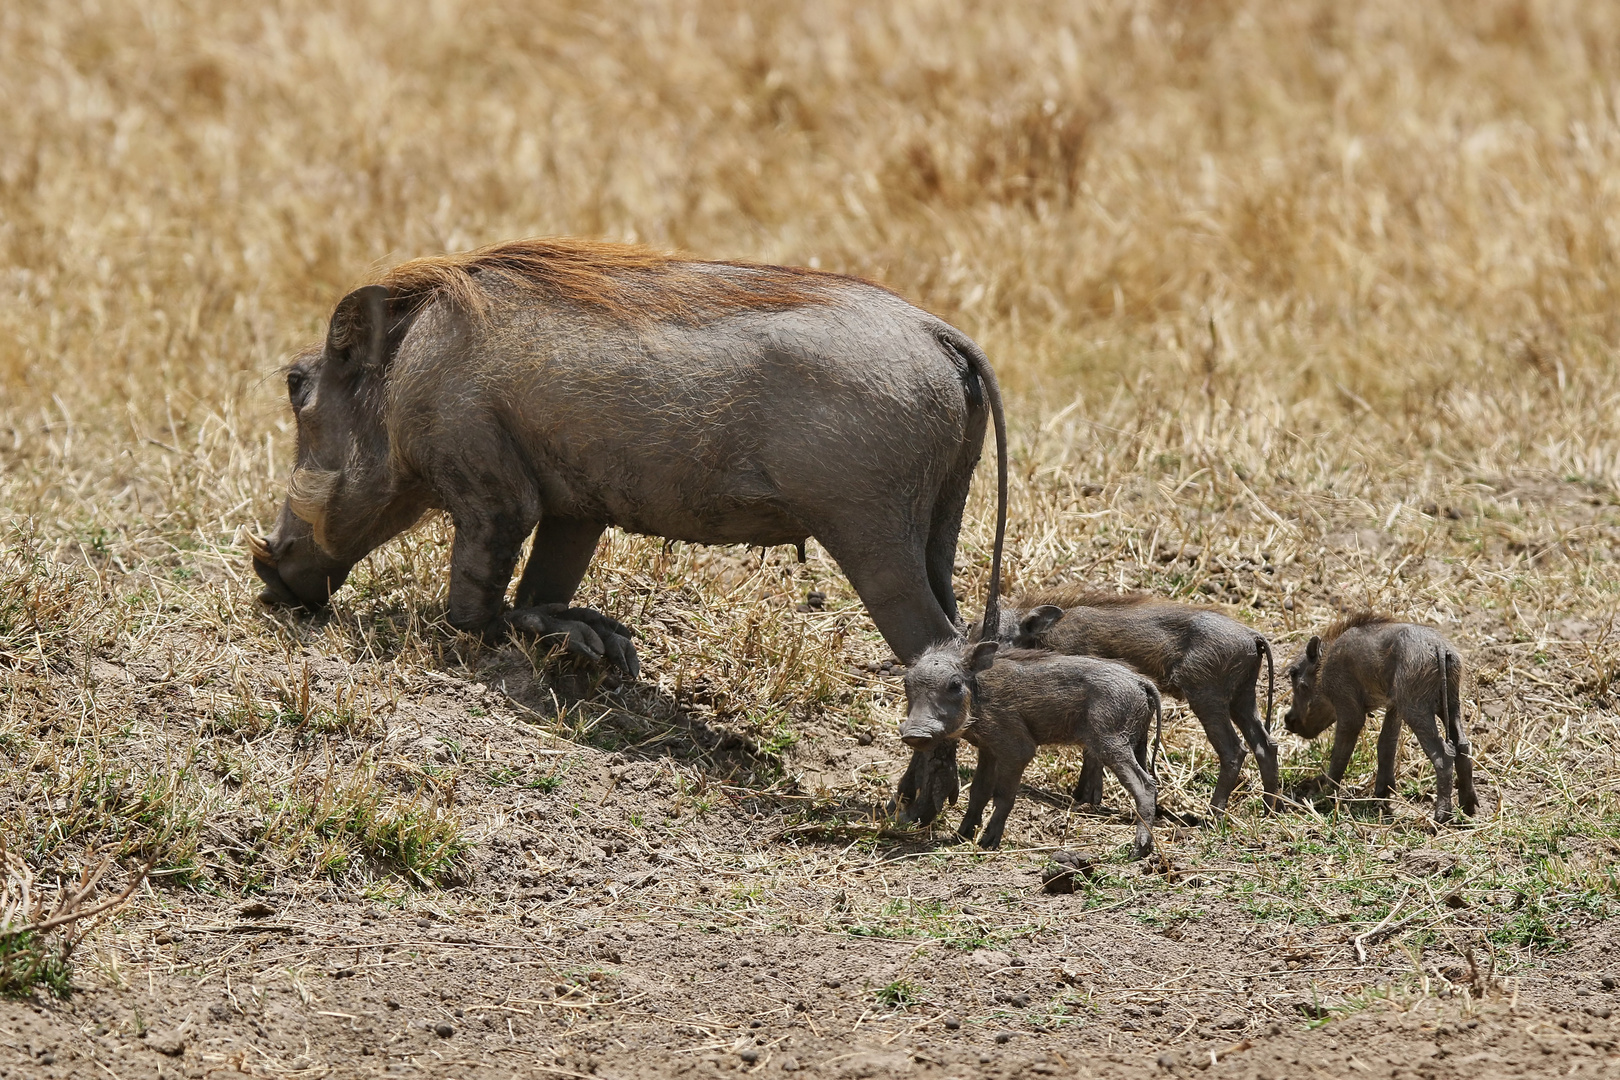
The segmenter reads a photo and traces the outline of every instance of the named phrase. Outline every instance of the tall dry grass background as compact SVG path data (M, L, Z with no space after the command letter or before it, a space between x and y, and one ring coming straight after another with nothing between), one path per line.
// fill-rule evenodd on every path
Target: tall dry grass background
M380 264L514 237L563 233L633 240L713 257L804 264L875 278L972 333L989 351L1008 390L1016 444L1010 585L1082 578L1231 602L1286 643L1350 603L1377 603L1439 622L1466 647L1501 723L1478 742L1491 784L1530 791L1520 809L1613 831L1614 640L1620 428L1620 6L1563 0L995 3L343 3L11 2L0 7L0 498L9 521L4 542L5 830L38 863L110 832L224 886L253 876L199 850L198 822L260 799L259 837L289 866L341 874L348 865L310 821L352 796L376 851L431 850L409 864L433 880L442 806L371 791L364 770L312 793L301 825L271 795L304 775L288 758L254 788L252 756L196 742L230 716L256 734L255 700L299 701L296 684L270 688L243 657L324 654L441 668L457 645L442 623L447 530L431 522L360 569L330 622L311 626L260 612L235 530L272 520L293 446L277 365L323 330L336 299ZM643 659L654 682L725 681L745 723L838 704L849 657L877 656L877 639L825 562L763 581L778 591L831 582L844 636L817 636L820 617L741 602L699 553L664 560L655 541L613 538L584 592L621 616L652 617ZM188 681L204 721L183 739L151 714L102 715L88 675L100 657ZM983 594L989 505L979 484L960 561L964 594ZM1196 805L1209 752L1183 730L1172 779ZM327 704L327 723L364 742L368 732L355 689ZM694 615L703 647L674 645L655 617L671 605ZM90 728L123 749L86 751ZM888 731L881 709L849 720Z

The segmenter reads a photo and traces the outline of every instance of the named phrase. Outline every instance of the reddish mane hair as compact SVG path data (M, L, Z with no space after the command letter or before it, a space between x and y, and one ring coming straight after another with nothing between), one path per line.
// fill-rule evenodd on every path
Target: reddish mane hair
M1051 605L1066 609L1078 607L1125 607L1138 606L1161 602L1160 598L1145 593L1118 593L1095 590L1082 586L1075 585L1054 587L1021 597L1016 606L1026 611L1038 606Z
M630 321L663 320L697 324L737 310L780 309L831 302L842 285L871 283L856 278L809 269L734 262L699 261L642 246L564 238L544 238L504 242L465 252L412 259L376 275L370 283L386 286L395 295L418 306L443 295L465 311L480 314L487 310L492 284L559 302L593 308Z
M1358 627L1388 624L1397 621L1390 615L1372 610L1364 609L1352 613L1334 621L1323 633L1321 637L1324 643L1333 641L1349 630Z

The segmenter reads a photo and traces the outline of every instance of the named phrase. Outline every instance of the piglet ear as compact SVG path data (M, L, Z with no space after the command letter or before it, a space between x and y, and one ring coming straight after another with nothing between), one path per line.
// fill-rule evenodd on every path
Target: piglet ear
M332 316L326 346L328 357L361 368L380 368L386 359L389 324L389 291L385 286L373 285L357 289L340 301Z
M1310 662L1315 663L1319 661L1321 649L1321 640L1319 636L1313 636L1306 645L1306 657Z
M1062 608L1052 605L1043 605L1035 608L1026 614L1020 624L1020 635L1034 638L1043 633L1063 617L1064 612Z
M990 668L994 661L995 655L999 647L999 642L992 640L980 642L974 645L969 656L968 664L969 670L976 673Z

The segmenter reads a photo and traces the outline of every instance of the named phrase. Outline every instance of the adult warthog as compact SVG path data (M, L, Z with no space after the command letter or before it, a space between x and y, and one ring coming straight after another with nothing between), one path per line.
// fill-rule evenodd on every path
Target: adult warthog
M267 602L319 610L360 559L433 509L445 510L454 524L448 619L456 628L497 640L511 631L565 639L571 651L638 673L629 630L605 614L568 606L606 527L704 544L786 545L814 536L839 563L894 653L910 664L930 645L960 636L951 576L963 510L989 418L998 436L998 507L986 618L994 625L1006 507L1005 430L996 378L983 352L964 334L879 286L853 278L794 268L686 260L641 248L567 240L528 240L404 263L338 303L323 347L299 355L286 372L299 441L285 505L270 536L252 543ZM957 793L953 743L914 757L899 790L909 815L929 820ZM510 609L504 600L521 546L531 531L535 540Z

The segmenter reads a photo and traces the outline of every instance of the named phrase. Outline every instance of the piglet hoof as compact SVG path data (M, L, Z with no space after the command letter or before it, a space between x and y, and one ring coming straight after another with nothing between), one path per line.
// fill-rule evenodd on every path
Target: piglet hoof
M987 834L980 839L978 845L982 850L989 851L998 850L1001 844L1001 836Z
M592 609L567 607L558 604L516 609L506 615L507 624L514 629L542 641L555 640L563 644L572 655L595 662L608 662L633 680L639 676L639 663L628 627Z
M1153 854L1153 847L1151 839L1143 842L1133 842L1132 855L1133 860L1138 861L1147 859Z

